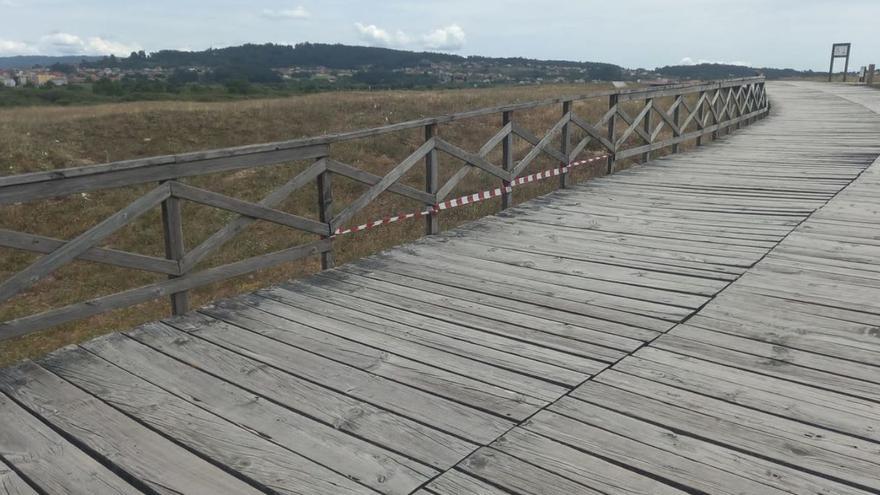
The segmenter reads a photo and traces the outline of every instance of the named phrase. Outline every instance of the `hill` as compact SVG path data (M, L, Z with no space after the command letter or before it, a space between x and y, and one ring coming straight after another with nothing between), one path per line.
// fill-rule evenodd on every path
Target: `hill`
M657 73L664 77L679 79L690 79L709 80L729 78L748 77L763 74L769 79L778 79L802 77L812 77L820 74L811 70L804 71L792 69L757 68L739 65L704 63L704 64L667 66L654 69Z
M54 64L79 64L84 62L94 62L102 59L102 57L94 56L78 56L22 56L0 57L0 69L26 69L31 68L37 65L42 66L50 66Z

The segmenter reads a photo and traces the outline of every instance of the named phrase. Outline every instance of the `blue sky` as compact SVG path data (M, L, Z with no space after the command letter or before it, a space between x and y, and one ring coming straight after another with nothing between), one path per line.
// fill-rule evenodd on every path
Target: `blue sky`
M228 0L149 0L129 3L116 0L0 0L0 56L27 54L126 54L133 50L201 49L253 42L297 43L302 41L331 42L494 56L521 56L537 58L612 62L628 67L653 67L689 61L713 61L763 66L826 69L832 42L853 42L853 67L880 62L880 0L620 0L612 1L572 0L568 2L527 0L360 1L312 0L235 2Z

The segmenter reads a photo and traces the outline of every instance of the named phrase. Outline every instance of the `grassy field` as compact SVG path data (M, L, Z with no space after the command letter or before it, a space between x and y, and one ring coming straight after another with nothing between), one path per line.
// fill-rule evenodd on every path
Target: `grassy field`
M0 160L3 175L45 170L124 159L294 138L378 125L500 104L582 93L605 86L549 85L472 90L323 93L289 98L211 103L175 102L139 102L76 107L37 107L0 110ZM70 239L99 222L153 186L148 185L96 192L0 208L0 228ZM78 261L63 268L0 307L0 320L7 320L161 280L159 275ZM168 315L166 298L56 328L0 344L0 365L39 355L62 346ZM423 142L421 129L332 146L332 157L380 175L388 171ZM254 202L308 165L301 162L188 179L188 183ZM204 268L311 241L315 237L259 221L198 267ZM319 267L317 258L262 271L194 291L191 297L194 307L291 278L315 272ZM411 221L340 238L334 243L337 261L344 263L419 237L425 224ZM159 211L144 216L109 239L103 246L164 257ZM440 134L449 141L474 152L500 128L500 115L440 126ZM221 211L184 203L186 246L194 246L235 216ZM385 193L353 220L352 224L393 213L412 210L423 205ZM440 219L444 230L499 210L498 200L445 212ZM540 137L559 118L560 106L515 114L515 119ZM280 209L316 219L316 188L306 187L290 198ZM0 278L4 279L38 258L34 255L0 247ZM337 212L361 193L365 187L339 178L333 181ZM607 99L597 98L575 104L576 113L595 122L607 109ZM473 173L454 194L462 194L500 185L486 174ZM550 180L516 190L516 202L553 190L559 181ZM440 157L441 179L452 175L462 164L447 157ZM424 188L424 168L416 167L403 181L415 187ZM575 179L580 181L601 173L601 166L576 170ZM531 165L531 172L559 165L546 157ZM519 141L516 155L519 159L528 149ZM500 163L500 149L488 159Z

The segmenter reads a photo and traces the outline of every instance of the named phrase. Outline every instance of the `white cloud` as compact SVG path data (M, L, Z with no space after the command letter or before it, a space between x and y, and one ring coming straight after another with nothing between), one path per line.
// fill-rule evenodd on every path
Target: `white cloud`
M38 45L38 51L43 54L50 55L107 55L128 56L131 52L140 50L141 46L137 44L129 44L98 37L83 38L74 34L59 32L55 32L42 37Z
M448 26L439 28L423 36L423 42L425 47L430 49L455 51L463 48L466 42L466 36L464 30L456 24L453 24Z
M4 56L9 55L22 55L35 53L35 47L23 42L0 39L0 55Z
M372 45L388 47L401 47L409 45L412 42L410 36L399 30L393 33L373 25L366 25L359 22L354 24L359 36L362 40Z
M749 62L743 61L722 61L702 59L694 59L690 57L684 57L679 63L679 65L686 65L709 64L721 64L726 65L749 66L753 65Z
M265 18L277 20L299 20L311 18L311 13L302 6L298 6L294 8L277 10L269 9L262 10L261 15Z
M400 30L393 32L372 24L364 24L359 22L355 24L359 39L371 45L376 46L402 48L421 48L433 50L455 51L463 48L466 42L466 35L463 29L456 24L438 28L421 36L413 36Z
M0 55L4 56L19 55L33 55L37 54L57 56L62 55L107 55L128 56L131 52L140 50L141 46L137 44L129 44L94 36L85 38L73 34L61 32L55 32L43 36L35 43L20 41L0 39Z

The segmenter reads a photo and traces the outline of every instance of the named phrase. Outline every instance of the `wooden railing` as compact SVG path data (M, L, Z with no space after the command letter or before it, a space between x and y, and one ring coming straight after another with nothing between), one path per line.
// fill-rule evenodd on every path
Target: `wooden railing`
M767 114L770 108L762 77L596 92L590 94L496 107L311 138L167 156L162 156L4 177L0 177L0 206L93 191L151 183L158 185L121 210L69 241L17 231L0 230L0 246L44 254L41 258L0 283L0 303L7 301L53 272L77 259L162 274L167 280L0 323L0 340L23 335L37 330L162 297L170 297L173 314L188 311L188 290L309 256L320 255L322 268L333 267L333 234L386 190L430 206L442 201L474 170L479 170L508 185L541 155L565 165L590 148L608 153L606 172L613 174L616 162L633 156L648 160L652 152L669 147L676 153L681 143L694 140L700 145L704 137L745 125ZM332 159L332 144L424 127L425 142L383 177ZM182 178L285 163L309 159L312 165L255 203L185 184ZM196 270L196 265L259 219L317 236L309 243L207 269ZM159 257L100 247L101 241L155 207L161 207L166 257ZM191 249L184 249L181 201L188 201L232 212L239 216ZM465 150L443 139L437 130L440 125L499 113L500 128L477 152ZM561 104L561 118L540 138L516 123L514 112ZM318 220L276 209L289 195L313 182L317 183ZM367 190L338 212L334 212L331 179L336 174L369 186ZM594 123L573 112L574 101L607 97L608 110ZM465 165L441 185L438 179L438 153L448 154ZM427 174L423 190L401 183L401 177L422 162ZM523 139L531 148L520 161L514 161L513 137ZM437 215L428 216L426 234L439 233ZM634 116L625 110L624 102L638 102L640 110ZM501 145L501 164L491 163L487 157ZM583 137L575 144L570 137L576 128ZM510 194L502 195L502 209L510 205ZM566 187L571 179L564 173L559 186Z

